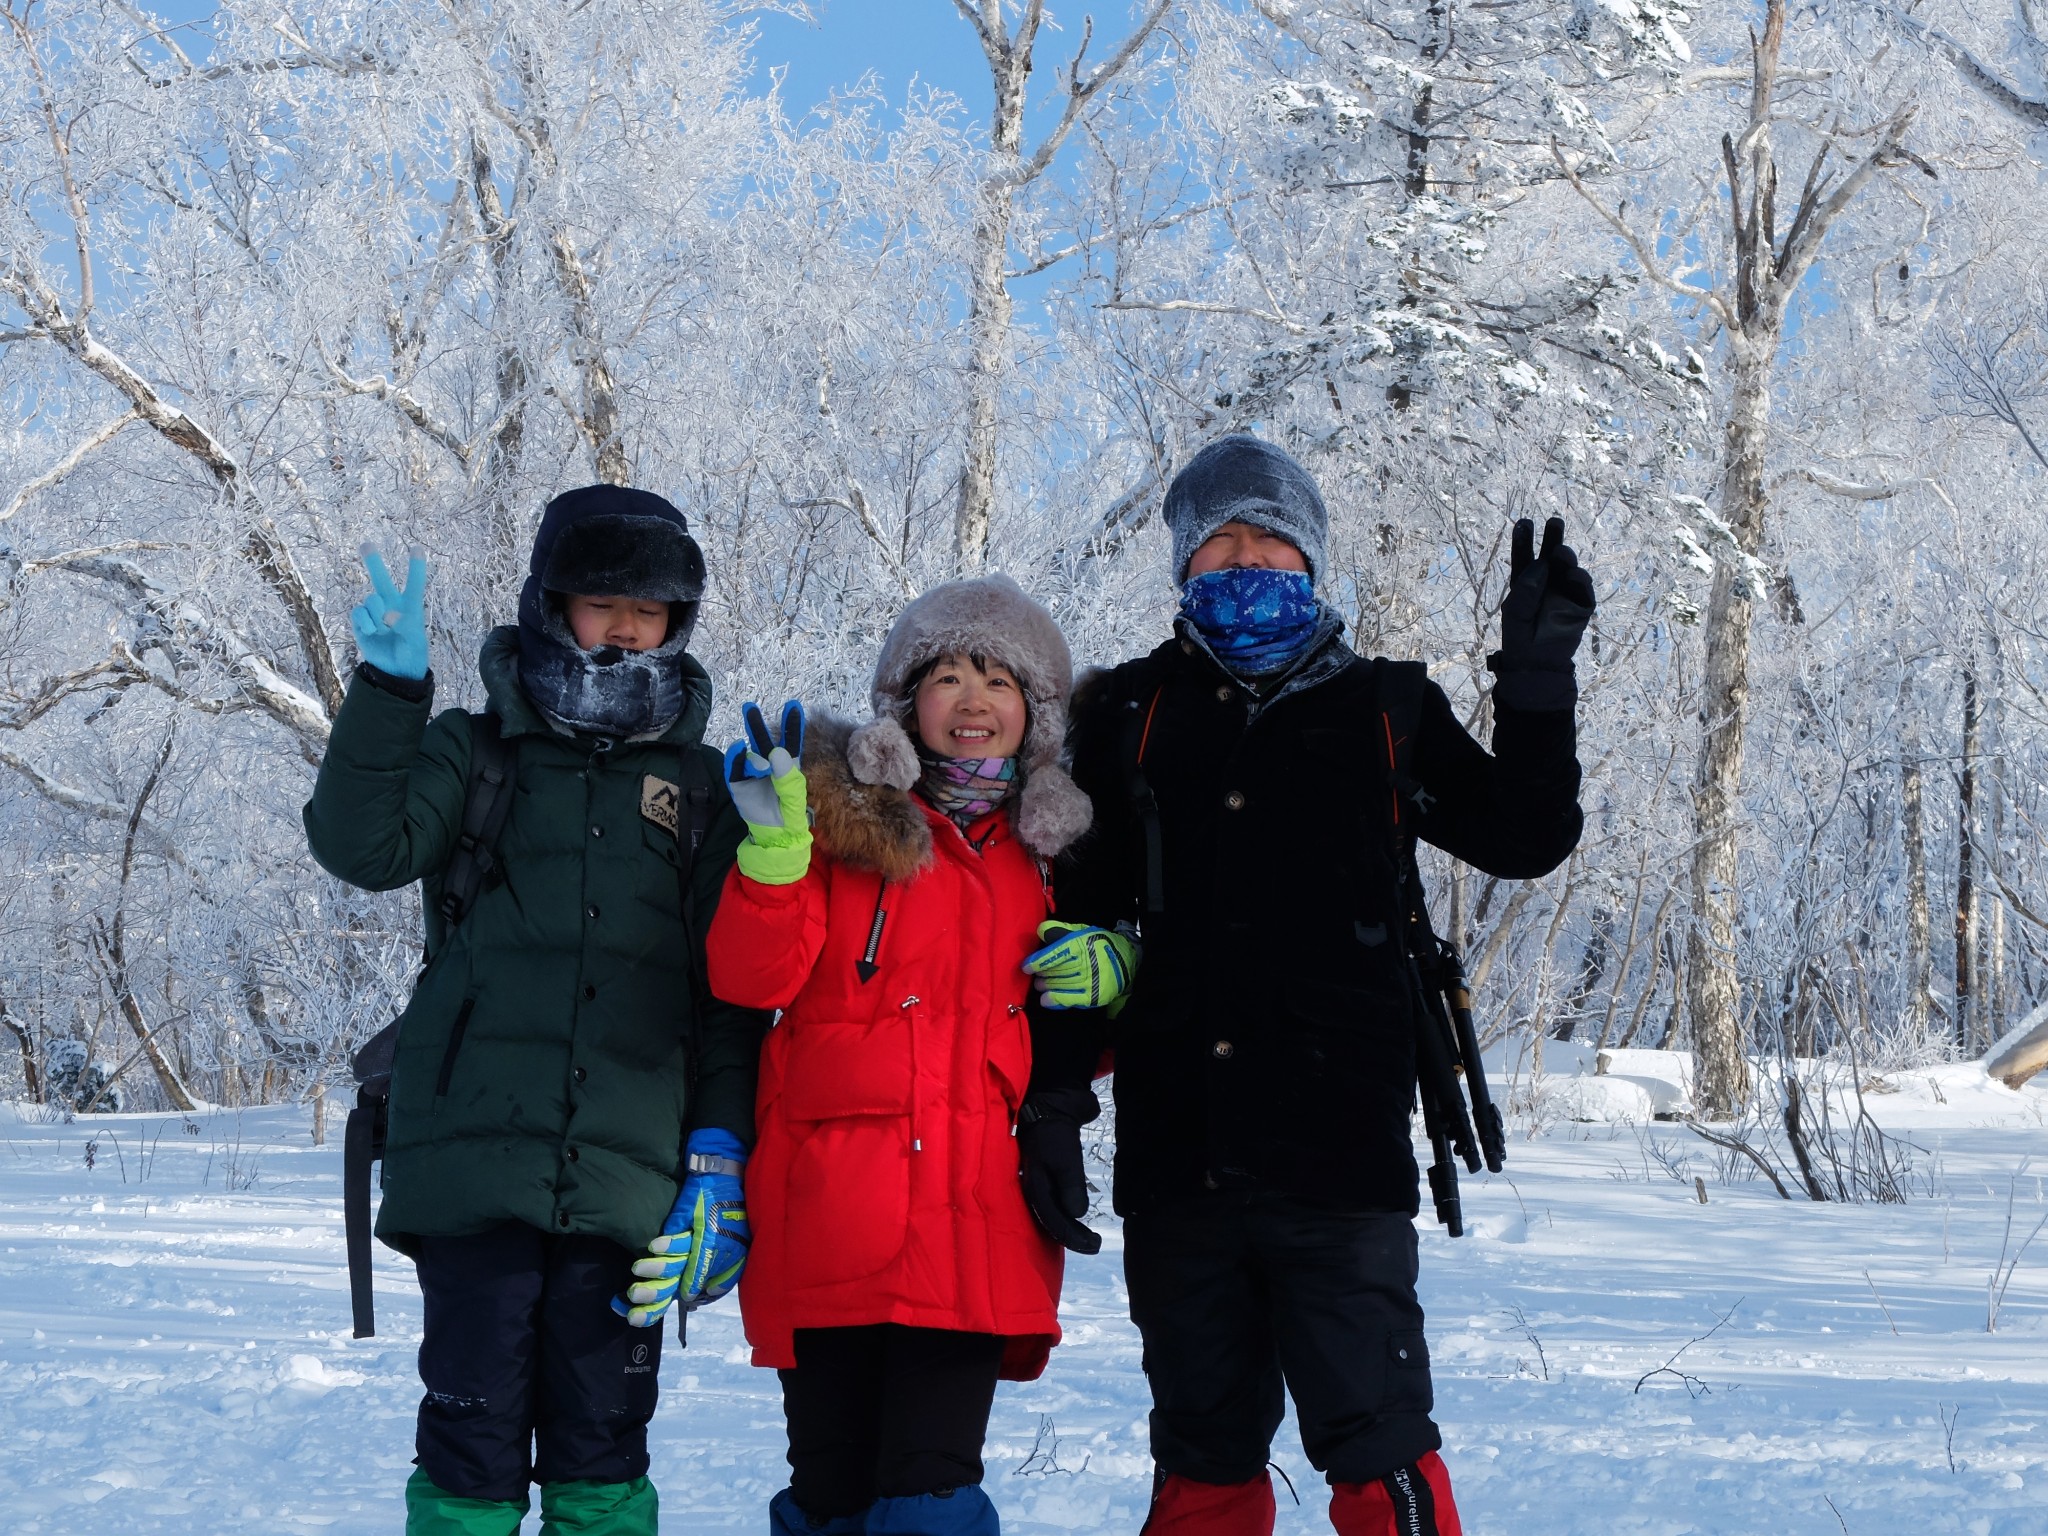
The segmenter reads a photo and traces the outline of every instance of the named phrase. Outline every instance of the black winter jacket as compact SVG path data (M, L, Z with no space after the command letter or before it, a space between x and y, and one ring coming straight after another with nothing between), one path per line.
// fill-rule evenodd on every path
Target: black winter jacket
M1186 634L1144 657L1083 680L1070 715L1075 779L1094 801L1094 831L1060 862L1055 884L1059 918L1107 926L1140 918L1146 882L1143 828L1130 788L1130 763L1143 737L1143 776L1158 801L1164 916L1148 925L1137 984L1120 1017L1034 1010L1035 1090L1085 1085L1104 1045L1115 1048L1116 1208L1123 1214L1199 1189L1262 1183L1350 1208L1415 1213L1419 1197L1408 1123L1415 1096L1414 992L1403 950L1393 777L1378 691L1385 662L1360 660L1336 639L1260 700ZM1495 876L1532 879L1558 866L1575 847L1581 827L1573 713L1498 710L1491 756L1459 725L1441 688L1427 682L1408 766L1419 786L1401 806L1406 831Z

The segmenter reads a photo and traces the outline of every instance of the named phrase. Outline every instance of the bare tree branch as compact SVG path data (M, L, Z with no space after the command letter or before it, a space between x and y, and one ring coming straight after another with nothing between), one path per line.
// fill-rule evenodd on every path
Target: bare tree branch
M470 466L475 449L450 426L441 420L409 390L381 373L363 380L350 375L320 342L318 352L329 373L342 388L350 393L374 398L389 404L424 435L444 448L467 470Z
M1772 485L1773 490L1794 479L1802 479L1830 494L1848 499L1865 501L1888 500L1913 489L1938 487L1932 477L1914 477L1900 481L1856 482L1844 479L1812 466L1799 466L1783 472L1774 478Z
M62 782L23 756L0 747L0 764L20 775L53 803L96 820L126 824L130 814L130 806L99 797ZM143 820L139 828L152 851L182 869L191 870L189 860L169 833L154 822Z
M60 482L76 469L90 454L109 443L127 426L142 418L138 409L131 409L79 442L66 457L44 473L25 483L0 511L0 522L6 522L16 515L34 496Z
M873 511L864 487L852 468L836 412L831 402L832 373L829 359L821 354L817 388L817 409L833 444L836 471L847 488L845 496L792 501L785 496L786 503L793 506L835 506L852 513L864 533L880 553L890 573L906 596L915 596L916 588L897 551L886 535Z
M1608 212L1590 193L1554 138L1550 143L1553 157L1572 187L1588 205L1628 246L1647 276L1666 289L1706 304L1724 325L1732 324L1733 317L1724 300L1715 292L1675 278L1667 274L1649 246L1618 214Z
M1896 5L1886 5L1884 9L1896 23L1909 33L1931 43L1954 63L1966 79L1982 93L2017 118L2036 127L2048 126L2048 101L2028 97L1977 58L1970 50L1947 33L1916 18Z
M344 693L339 667L317 607L277 526L256 502L239 461L216 437L181 408L172 404L121 357L99 342L81 319L66 312L58 295L33 271L18 265L0 274L0 290L11 294L27 311L43 336L121 392L130 402L136 415L166 440L198 460L230 498L251 520L243 552L290 614L302 652L326 715L338 711Z
M94 304L95 285L88 213L74 173L68 135L60 125L56 99L39 50L24 15L9 7L5 13L36 81L39 104L64 193L79 270L79 298L78 315L81 322L90 315Z
M593 451L599 479L618 486L630 483L630 471L620 434L616 381L602 346L591 284L572 235L567 229L557 229L550 243L559 284L570 305L571 323L576 342L576 357L582 384L581 409L572 411L576 424Z
M1084 27L1083 40L1067 70L1066 103L1059 122L1049 131L1029 160L1013 178L1017 185L1028 184L1042 174L1061 147L1078 117L1092 99L1130 63L1170 10L1174 0L1158 0L1113 56L1083 81L1079 72L1092 30L1092 17Z
M133 563L98 551L81 551L69 557L48 562L45 568L65 570L118 587L140 608L153 624L222 668L250 707L265 713L292 733L305 760L317 766L325 750L333 718L320 701L290 682L233 627L212 617L190 598L168 590ZM139 680L186 701L200 704L200 696L179 691L172 682L151 671Z
M1293 335L1307 335L1309 328L1276 312L1263 311L1240 305L1196 300L1150 301L1127 299L1097 303L1097 309L1120 311L1183 312L1241 316L1280 326Z

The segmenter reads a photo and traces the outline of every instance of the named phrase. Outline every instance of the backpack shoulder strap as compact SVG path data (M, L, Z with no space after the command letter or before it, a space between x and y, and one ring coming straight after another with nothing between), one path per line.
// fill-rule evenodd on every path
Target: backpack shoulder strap
M695 969L694 952L697 940L692 885L693 866L707 833L713 810L713 786L705 749L687 745L679 750L679 787L682 799L678 811L676 868L678 881L679 909L687 940L685 948L693 992L701 1003L703 992Z
M1140 666L1123 683L1123 695L1119 704L1120 755L1125 781L1124 788L1139 828L1141 846L1141 931L1157 940L1165 920L1163 837L1157 798L1143 769L1165 684L1164 676L1152 676L1157 669Z
M1415 839L1414 810L1424 804L1424 792L1413 771L1413 758L1428 681L1426 664L1418 661L1395 661L1377 657L1370 665L1376 670L1377 707L1389 774L1391 827L1404 864L1412 866Z
M493 712L471 715L471 754L461 831L443 876L440 913L449 930L464 920L482 890L502 875L494 849L511 809L518 743L503 736L501 719Z
M683 747L679 753L680 786L682 797L678 828L678 871L683 883L686 909L688 904L689 877L709 826L712 812L712 787L705 750L697 747Z

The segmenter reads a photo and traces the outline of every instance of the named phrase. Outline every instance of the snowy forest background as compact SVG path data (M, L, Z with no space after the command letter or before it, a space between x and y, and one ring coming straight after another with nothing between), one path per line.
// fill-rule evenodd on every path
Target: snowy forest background
M2048 4L2041 0L1680 4L1673 0L1151 0L1124 10L922 0L932 26L970 29L990 65L980 96L865 84L819 102L787 99L759 61L753 7L705 0L264 0L172 25L126 0L0 0L0 396L0 1096L149 1109L306 1100L402 1002L417 956L417 898L355 893L313 868L298 821L349 667L360 541L426 548L438 701L477 704L473 659L484 629L508 616L544 500L596 477L648 486L687 511L712 570L696 648L716 678L721 732L749 696L859 709L876 644L906 593L986 563L1051 603L1084 662L1110 662L1156 644L1174 607L1156 505L1173 467L1214 434L1252 428L1288 445L1324 483L1334 520L1327 590L1362 652L1423 658L1479 732L1512 519L1563 515L1602 600L1580 667L1587 837L1555 876L1510 887L1440 864L1429 870L1440 927L1464 939L1488 1037L1702 1050L1701 1107L1739 1104L1745 1056L1845 1054L1879 1065L1975 1054L2048 994L2048 853L2038 832L2048 695L2048 203Z

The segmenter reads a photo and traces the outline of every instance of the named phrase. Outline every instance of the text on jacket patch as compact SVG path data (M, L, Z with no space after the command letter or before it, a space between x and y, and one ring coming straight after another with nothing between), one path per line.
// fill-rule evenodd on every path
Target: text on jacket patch
M643 777L641 801L641 815L674 835L679 836L679 814L680 790L677 784L650 774Z

